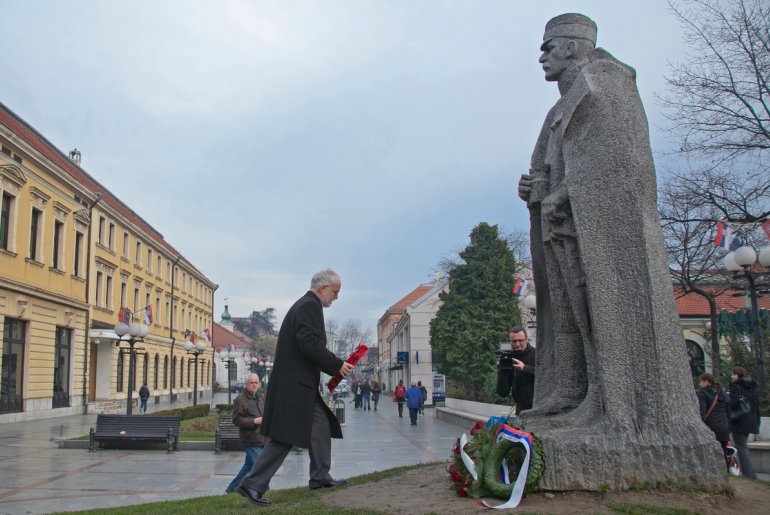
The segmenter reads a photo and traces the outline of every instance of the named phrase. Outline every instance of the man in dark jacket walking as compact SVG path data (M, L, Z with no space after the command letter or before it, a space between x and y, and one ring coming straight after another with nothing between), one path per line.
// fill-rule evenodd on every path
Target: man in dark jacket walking
M327 269L315 274L311 281L310 290L289 309L279 331L274 365L266 395L265 411L260 433L271 438L251 471L241 482L236 491L255 505L268 506L272 503L262 495L268 490L270 481L294 445L309 449L310 465L310 489L334 487L345 484L344 480L334 480L329 473L331 465L331 438L343 438L339 422L323 401L318 388L321 370L330 375L340 374L347 378L354 366L338 358L326 347L326 337L322 307L329 307L338 296L342 281L333 270Z
M743 475L753 479L757 478L750 459L747 446L749 434L758 434L760 418L759 409L758 382L746 376L748 371L741 367L734 367L732 371L730 389L730 411L737 411L739 407L740 397L744 397L750 407L749 413L737 419L731 419L730 426L733 438L733 442L736 448L741 469Z
M139 395L141 403L140 404L140 411L144 413L148 412L147 411L147 406L148 400L150 396L150 391L146 383L143 383L139 391Z
M227 487L226 493L233 493L241 481L252 468L258 459L267 440L265 436L260 434L259 430L263 420L264 406L264 398L258 392L260 384L258 375L251 374L247 376L244 391L235 398L233 405L232 420L234 425L239 427L239 439L246 453L245 461L240 471Z
M497 393L503 398L511 394L516 405L516 414L532 408L534 390L536 349L529 345L527 335L523 328L519 326L513 326L509 332L509 339L512 350L510 359L506 357L501 358L498 367Z

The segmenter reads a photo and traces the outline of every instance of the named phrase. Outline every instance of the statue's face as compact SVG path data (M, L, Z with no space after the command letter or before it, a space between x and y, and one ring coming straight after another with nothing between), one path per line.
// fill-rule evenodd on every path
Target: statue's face
M570 60L574 52L570 40L563 38L553 38L545 42L541 47L542 53L539 59L545 73L545 77L546 81L558 81L564 71L568 69L570 65Z

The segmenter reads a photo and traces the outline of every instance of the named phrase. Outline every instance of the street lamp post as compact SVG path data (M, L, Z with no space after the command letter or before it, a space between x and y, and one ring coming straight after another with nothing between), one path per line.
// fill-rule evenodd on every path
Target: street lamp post
M227 370L228 388L228 404L232 404L231 376L232 369L235 365L235 358L237 357L237 353L233 351L228 352L223 350L219 355L220 360L224 362L225 369Z
M183 346L187 354L192 354L194 357L194 375L195 373L194 382L193 405L197 405L197 401L198 373L198 359L199 355L206 351L207 347L205 343L199 342L195 344L189 341L186 341Z
M751 246L743 246L734 251L727 254L724 260L725 269L734 273L734 278L746 279L748 286L748 291L750 302L752 346L756 361L759 391L760 398L764 398L766 391L766 375L759 316L757 286L766 286L770 283L757 283L757 279L762 279L770 274L770 271L755 272L750 269L758 261L762 267L770 268L770 246L763 248L758 257L756 252Z
M116 345L120 346L120 342L125 341L129 344L128 352L129 356L129 373L126 415L132 415L133 392L135 388L134 380L136 363L136 353L134 346L136 343L144 341L144 337L148 334L149 328L144 324L132 323L128 324L121 322L115 325L114 330L120 339L117 341ZM121 339L128 334L128 340ZM124 352L127 350L121 347L120 352Z
M259 378L261 382L266 382L265 378L269 378L269 373L273 365L269 357L264 359L260 356L252 356L249 361L249 364L251 372L258 374Z

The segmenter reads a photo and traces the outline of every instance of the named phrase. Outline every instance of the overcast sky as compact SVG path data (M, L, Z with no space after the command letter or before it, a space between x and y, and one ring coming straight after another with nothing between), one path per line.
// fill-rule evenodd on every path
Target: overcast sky
M566 12L582 12L598 22L598 44L637 70L639 87L648 114L656 160L668 144L655 94L664 93L668 62L684 54L680 28L663 0L621 1L403 0L252 1L248 0L116 1L2 0L0 100L65 153L76 147L82 152L82 167L162 233L169 242L219 286L214 316L218 322L225 296L235 317L274 306L280 322L291 303L305 292L312 273L329 265L343 277L341 297L325 315L340 322L355 318L372 331L386 309L421 283L430 282L438 261L465 246L471 229L483 220L506 231L528 228L528 212L515 193L519 175L528 169L531 152L545 114L559 96L555 84L545 82L538 60L544 25L551 17Z

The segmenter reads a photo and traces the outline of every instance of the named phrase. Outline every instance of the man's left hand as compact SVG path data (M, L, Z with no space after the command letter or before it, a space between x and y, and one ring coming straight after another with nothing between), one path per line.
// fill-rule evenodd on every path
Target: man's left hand
M353 371L354 365L351 364L347 362L343 362L343 364L339 372L342 377L346 377Z
M512 358L513 365L513 369L514 368L519 371L523 371L525 364L521 361L515 358Z

